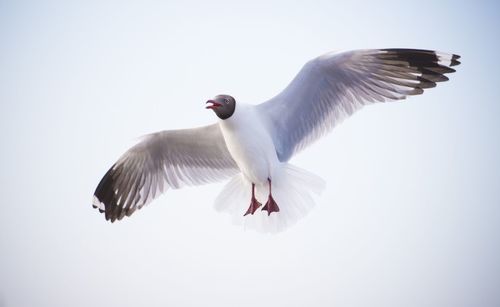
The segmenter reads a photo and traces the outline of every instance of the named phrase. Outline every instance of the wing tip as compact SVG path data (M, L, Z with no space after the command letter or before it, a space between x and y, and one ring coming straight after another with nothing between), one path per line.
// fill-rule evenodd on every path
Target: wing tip
M92 203L92 207L99 210L100 214L101 213L105 212L105 204L99 200L99 199L95 194L93 197Z
M435 51L435 53L439 60L438 59L438 64L441 65L448 67L457 66L461 64L462 63L458 60L462 57L460 55L456 54L445 53L441 52ZM448 71L445 73L451 73L455 72L454 68L453 71Z
M103 201L101 201L98 195L94 193L92 201L92 207L98 210L102 215L104 212L104 216L106 220L107 221L111 221L109 222L113 223L117 220L121 220L126 213L131 210L124 210L117 204L113 204L111 203L107 204ZM119 212L116 212L119 207ZM121 214L122 211L124 211L124 214ZM126 215L129 216L131 215Z
M461 61L458 60L462 57L460 55L454 54L453 54L451 58L451 61L450 66L456 66L461 64Z
M110 218L109 212L106 211L106 207L107 207L105 203L100 201L100 200L97 195L94 194L92 202L92 206L93 208L98 210L100 214L104 213L105 215L105 219L108 221L114 222L114 220L111 216Z
M461 61L458 60L462 57L457 54L452 54L438 51L434 50L418 49L404 48L386 48L382 49L377 49L381 52L385 54L392 54L396 56L400 56L405 58L406 60L414 58L420 58L419 61L421 60L434 62L434 63L448 67L460 65Z
M119 198L115 191L115 187L117 183L116 176L118 174L122 171L118 163L115 163L106 173L101 180L96 189L93 197L92 204L93 208L98 209L100 213L104 213L105 219L112 223L117 220L121 220L125 214L122 214L122 211L129 211L121 207L119 203Z

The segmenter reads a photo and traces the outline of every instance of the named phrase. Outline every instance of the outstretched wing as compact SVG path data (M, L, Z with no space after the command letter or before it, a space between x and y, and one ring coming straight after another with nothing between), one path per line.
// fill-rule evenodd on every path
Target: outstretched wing
M104 213L107 220L113 221L122 219L125 215L129 216L137 209L141 208L169 188L177 189L185 185L198 185L221 180L228 178L238 172L236 164L228 151L218 124L192 129L164 131L148 135L140 142L127 151L106 173L94 192L93 207Z
M455 72L451 67L460 64L458 55L452 55L426 50L404 49L373 49L352 51L340 53L329 53L309 61L301 70L285 90L273 98L257 106L273 139L280 161L288 161L293 155L324 134L364 105L380 102L405 99L408 95L418 95L423 93L424 89L435 87L437 82L449 80L444 74Z

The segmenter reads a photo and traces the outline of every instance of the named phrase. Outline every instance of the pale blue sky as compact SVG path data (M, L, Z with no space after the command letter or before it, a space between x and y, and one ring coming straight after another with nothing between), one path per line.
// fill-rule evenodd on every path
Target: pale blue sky
M0 306L263 306L500 306L500 150L499 51L500 7L493 1L473 2L435 1L254 1L250 3L227 1L59 1L0 1L0 127L2 132L0 242ZM293 159L293 163L323 177L328 185L312 214L284 233L267 237L232 225L228 217L217 213L211 206L223 183L171 191L128 219L111 225L91 207L92 193L105 171L141 135L159 130L196 126L213 122L216 118L204 109L204 102L218 93L229 93L242 102L259 103L281 91L306 61L329 50L386 47L426 48L461 54L463 63L449 81L422 95L406 101L367 107L339 126L335 131Z

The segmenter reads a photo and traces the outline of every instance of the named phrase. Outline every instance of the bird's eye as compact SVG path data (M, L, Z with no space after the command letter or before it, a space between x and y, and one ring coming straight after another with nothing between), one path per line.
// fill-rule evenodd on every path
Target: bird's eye
M223 99L224 103L228 104L229 102L229 100L225 98Z

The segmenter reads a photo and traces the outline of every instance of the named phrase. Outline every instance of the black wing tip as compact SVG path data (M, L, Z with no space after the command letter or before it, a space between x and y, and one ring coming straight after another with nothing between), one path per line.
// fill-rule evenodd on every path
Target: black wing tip
M91 205L100 212L98 213L104 214L105 220L111 222L109 223L114 223L115 221L119 221L125 216L130 216L130 214L129 210L124 210L120 207L116 205L104 205L105 209L104 210L99 207L95 205ZM110 208L115 208L114 210L107 210ZM118 213L116 210L116 208L119 208L120 208Z
M93 199L92 206L93 208L98 210L100 214L104 213L105 214L105 218L108 222L111 218L111 217L107 212L107 208L111 207L110 206L101 201L98 196L94 194Z
M123 184L123 181L128 179L123 179L124 169L122 164L115 163L105 174L99 183L94 193L93 207L99 210L100 213L104 213L105 219L113 223L121 220L125 217L131 216L136 210L141 209L144 205L146 201L140 201L137 197L132 200L128 198L125 204L120 199L122 197L126 198L130 196L129 194L117 193L118 187Z
M462 62L458 61L461 57L460 55L454 54L453 54L451 59L451 63L450 66L456 66L462 64L460 63Z
M378 50L383 52L378 56L381 61L387 65L391 66L408 67L421 73L421 75L416 79L420 82L411 87L414 89L407 93L409 95L421 95L425 89L434 88L438 82L444 82L450 80L445 74L453 73L457 71L450 67L460 65L460 56L456 54L450 54L432 50L418 49L392 48L387 48Z
M418 49L390 48L378 49L385 52L386 56L383 56L382 60L394 60L406 62L408 66L412 67L418 70L422 73L422 78L426 79L431 82L441 82L450 80L445 75L445 74L457 72L456 70L450 67L460 65L462 63L458 60L462 56L455 54L450 54L432 50Z
M407 55L405 56L412 57L420 57L423 61L432 59L433 62L441 64L440 62L444 62L439 57L445 55L450 56L449 62L450 60L450 65L441 65L444 66L456 66L462 63L458 60L462 57L457 54L452 54L442 53L438 51L432 50L422 49L400 48L386 48L378 50L394 54L398 54L402 56Z
M128 210L124 209L118 205L118 196L114 193L115 189L116 181L114 177L115 172L118 170L115 164L108 170L101 180L96 189L94 193L93 208L98 209L100 213L104 213L106 220L112 223L117 220L121 220Z

